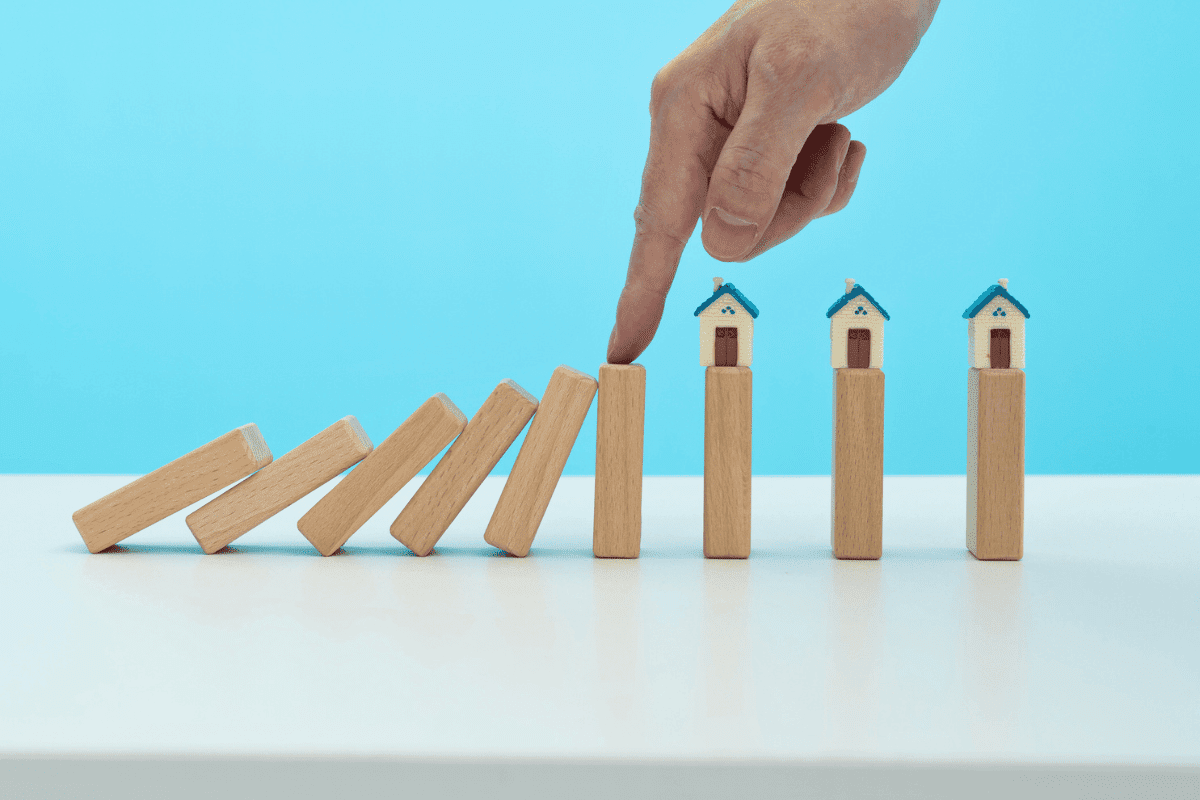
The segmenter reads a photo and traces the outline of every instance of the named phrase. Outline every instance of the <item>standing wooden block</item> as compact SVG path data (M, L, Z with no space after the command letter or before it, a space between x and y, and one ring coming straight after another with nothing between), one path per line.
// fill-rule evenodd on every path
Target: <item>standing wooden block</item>
M322 555L329 556L338 551L348 539L408 483L416 474L459 435L467 423L466 417L445 394L438 393L425 402L396 429L348 475L311 508L297 523L299 530Z
M205 553L216 553L245 533L294 503L363 459L372 449L372 444L356 418L349 415L335 423L189 515L185 521Z
M595 557L636 558L640 555L646 369L640 364L625 365L605 364L599 369L599 393L597 407L597 427L593 551Z
M1025 372L1020 369L984 369L970 368L969 375L967 546L971 553L979 560L1021 560L1023 553L1023 514L1025 414Z
M884 409L885 376L881 370L870 368L841 368L834 371L832 495L832 546L835 557L842 559L880 559L882 550L882 516Z
M707 367L705 378L704 523L704 555L709 558L747 558L750 552L751 534L751 446L752 424L752 373L749 367Z
M75 512L73 519L90 552L99 552L252 473L271 462L272 455L256 425L248 423L204 445Z
M417 555L428 555L441 537L538 408L538 400L511 380L504 380L497 386L395 520L390 529L393 536Z
M597 390L597 381L589 375L564 365L555 370L540 403L485 532L484 541L514 556L524 557L528 552Z

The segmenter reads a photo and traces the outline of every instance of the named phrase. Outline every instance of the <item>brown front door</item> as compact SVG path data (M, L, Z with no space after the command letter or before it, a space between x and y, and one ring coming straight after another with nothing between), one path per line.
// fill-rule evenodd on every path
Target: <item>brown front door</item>
M1011 360L1010 345L1011 340L1010 329L992 329L990 336L990 367L997 369L1010 369Z
M737 366L738 360L738 354L737 327L717 327L715 343L715 365L719 367L728 366Z
M870 329L849 329L848 334L848 341L847 360L849 368L870 368Z

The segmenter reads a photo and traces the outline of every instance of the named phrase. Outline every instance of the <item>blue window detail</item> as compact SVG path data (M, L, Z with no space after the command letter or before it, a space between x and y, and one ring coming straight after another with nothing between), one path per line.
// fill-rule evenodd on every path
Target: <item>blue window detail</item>
M998 306L993 312L992 316L1007 316L1006 312L1002 308Z
M730 306L726 306L721 309L721 313L725 314L726 313L733 315L737 311Z
M855 315L867 315L868 313L863 306L858 306L856 312L855 310Z

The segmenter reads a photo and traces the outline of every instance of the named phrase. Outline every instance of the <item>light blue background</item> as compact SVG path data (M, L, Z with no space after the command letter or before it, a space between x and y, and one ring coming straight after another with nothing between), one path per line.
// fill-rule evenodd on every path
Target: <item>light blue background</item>
M726 9L722 0L621 0L605 3L227 3L6 3L0 13L0 347L3 363L1 472L144 472L238 425L257 421L277 456L349 412L379 441L431 393L444 390L469 415L505 376L539 394L559 362L594 372L601 362L626 264L648 132L648 90L652 75ZM685 254L658 338L647 353L646 472L695 475L701 471L703 386L693 308L709 295L713 274L734 281L762 309L755 336L755 473L824 473L829 469L831 380L826 309L855 277L887 308L887 472L962 473L966 447L966 305L999 276L1030 310L1027 467L1030 473L1170 473L1199 471L1197 300L1197 13L1189 3L1070 2L945 3L906 71L885 95L844 121L870 151L850 207L746 266L716 263L694 239ZM594 414L567 465L573 475L593 472Z

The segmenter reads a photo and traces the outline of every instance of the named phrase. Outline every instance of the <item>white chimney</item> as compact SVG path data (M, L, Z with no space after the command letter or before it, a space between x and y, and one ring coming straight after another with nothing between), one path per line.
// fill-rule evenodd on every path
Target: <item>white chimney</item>
M1001 278L997 281L1001 288L1007 291L1008 283L1008 278Z
M845 279L845 283L846 287L845 290L845 294L849 294L853 291L855 280L853 279Z
M717 292L721 287L723 283L723 277L714 277L713 280L714 283L713 288L713 293Z

